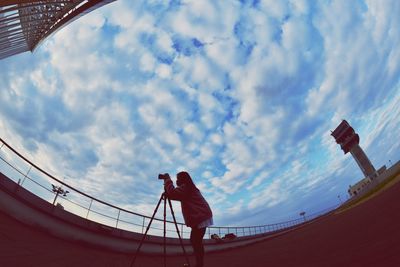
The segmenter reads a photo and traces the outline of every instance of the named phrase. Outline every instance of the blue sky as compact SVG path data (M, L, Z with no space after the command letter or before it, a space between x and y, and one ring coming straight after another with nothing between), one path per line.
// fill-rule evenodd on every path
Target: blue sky
M65 181L100 199L150 216L162 190L162 183L157 180L158 173L168 172L174 175L181 170L189 171L214 211L216 225L252 225L272 223L295 218L302 210L311 213L338 204L338 195L346 200L348 186L357 182L363 175L350 155L344 155L329 133L345 118L360 134L360 144L376 168L400 159L400 78L400 1L232 1L130 1L119 0L77 20L44 42L33 54L25 53L0 61L0 136L41 167L59 177L67 177Z

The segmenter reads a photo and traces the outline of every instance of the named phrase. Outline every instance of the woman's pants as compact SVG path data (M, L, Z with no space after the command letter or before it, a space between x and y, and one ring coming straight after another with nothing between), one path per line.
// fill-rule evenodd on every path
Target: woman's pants
M202 242L206 231L206 227L204 228L199 228L201 229L193 228L192 229L190 239L194 252L196 259L196 267L203 267L204 261L203 263L204 253L204 247Z

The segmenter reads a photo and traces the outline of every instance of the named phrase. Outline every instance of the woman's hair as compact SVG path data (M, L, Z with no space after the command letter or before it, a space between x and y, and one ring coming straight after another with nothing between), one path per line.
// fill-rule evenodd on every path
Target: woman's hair
M188 172L184 171L177 173L177 179L178 179L184 184L185 184L194 189L194 188L198 189L197 188L193 182L193 181L191 177Z

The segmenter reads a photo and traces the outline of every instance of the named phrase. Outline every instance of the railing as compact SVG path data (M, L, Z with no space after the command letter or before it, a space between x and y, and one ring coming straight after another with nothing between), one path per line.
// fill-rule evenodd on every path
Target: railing
M49 202L60 206L69 212L82 217L111 227L139 233L144 233L147 226L150 221L151 217L147 216L113 205L89 195L64 182L43 170L23 156L0 138L0 172L36 195ZM334 206L319 212L304 216L298 219L277 223L257 226L237 227L207 227L208 238L215 234L221 237L229 233L232 233L239 237L244 236L252 236L265 233L269 233L288 228L298 225L334 210L338 206ZM148 233L150 235L163 236L163 219L155 218ZM173 221L167 218L166 231L167 237L177 237L176 229ZM178 222L178 227L182 236L188 238L191 230L183 224ZM69 191L65 195L62 193Z

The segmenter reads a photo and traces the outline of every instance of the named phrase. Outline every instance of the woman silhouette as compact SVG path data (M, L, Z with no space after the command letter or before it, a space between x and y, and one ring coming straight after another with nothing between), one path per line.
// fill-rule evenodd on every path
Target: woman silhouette
M202 195L199 189L195 185L189 174L184 171L177 173L176 188L174 185L168 174L164 182L164 187L167 197L172 200L176 200L181 202L181 207L184 220L186 225L192 229L191 232L190 239L196 259L196 267L203 267L204 263L204 248L202 241L207 227L213 224L212 212L209 205Z

